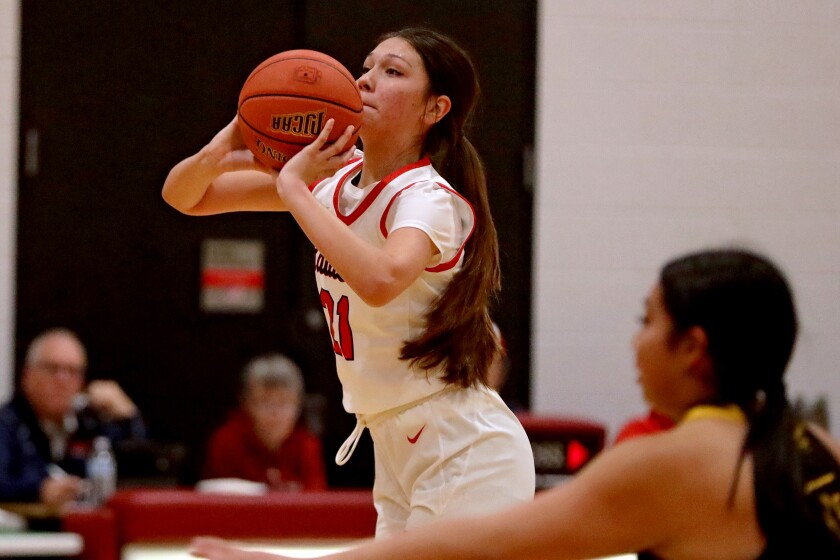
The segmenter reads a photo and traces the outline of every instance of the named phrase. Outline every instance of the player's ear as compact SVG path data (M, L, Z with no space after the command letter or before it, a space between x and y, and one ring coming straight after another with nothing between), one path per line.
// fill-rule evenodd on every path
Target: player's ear
M712 382L714 378L711 359L708 353L708 337L704 329L698 326L693 326L682 335L679 343L683 358L688 366L688 371L704 383Z
M431 126L438 122L448 113L451 108L451 101L449 97L445 95L431 95L428 100L426 106L425 119L426 123Z

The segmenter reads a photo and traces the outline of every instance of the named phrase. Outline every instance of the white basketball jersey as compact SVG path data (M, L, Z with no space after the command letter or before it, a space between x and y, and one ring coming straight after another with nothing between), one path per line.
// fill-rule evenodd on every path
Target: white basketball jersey
M464 245L473 229L474 213L469 203L438 174L426 157L415 163L404 167L367 188L357 189L350 181L362 168L362 160L351 161L334 176L314 185L312 191L317 200L346 224L362 239L378 247L382 246L390 232L403 227L413 227L424 231L440 251L437 261L424 271L416 281L387 305L372 308L350 289L321 253L316 251L315 268L320 297L333 341L338 375L343 387L343 406L349 413L366 414L381 412L427 396L444 388L445 384L441 379L442 370L419 370L398 357L404 342L415 338L425 327L425 315L430 305L444 290L462 263Z

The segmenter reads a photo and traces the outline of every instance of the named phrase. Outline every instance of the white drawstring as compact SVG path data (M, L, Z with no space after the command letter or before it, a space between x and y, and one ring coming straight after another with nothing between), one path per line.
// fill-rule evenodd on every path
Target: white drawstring
M335 463L340 466L345 464L350 459L365 428L365 424L360 415L357 415L357 421L355 427L350 435L341 446L338 451L335 458Z
M365 427L374 425L388 418L395 416L420 404L443 394L460 389L460 387L452 385L448 385L442 389L419 399L404 404L400 406L377 413L371 414L356 414L357 421L354 429L350 435L341 446L336 454L335 461L338 466L343 465L350 459L365 428Z

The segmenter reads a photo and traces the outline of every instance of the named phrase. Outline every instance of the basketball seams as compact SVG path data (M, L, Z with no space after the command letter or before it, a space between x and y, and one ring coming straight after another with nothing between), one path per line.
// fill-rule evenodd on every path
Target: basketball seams
M358 110L351 106L342 105L331 99L319 98L312 97L303 93L297 94L284 94L284 96L295 97L301 97L321 101L328 102L337 106L341 106L360 114L363 110L363 104L358 93L358 88L355 81L346 69L343 70L332 64L314 57L294 57L292 58L282 58L260 67L253 71L244 84L242 89L245 89L259 74L277 64L304 60L323 65L333 70L339 75L347 81L347 85L352 89L342 93L349 94L351 90L357 94L358 100ZM276 95L273 93L267 93L263 94L254 94L241 101L240 105L246 100L254 97ZM334 74L331 78L337 78Z
M357 89L356 81L349 72L345 73L346 68L336 66L333 62L325 59L315 57L295 56L296 57L282 58L272 61L255 69L246 80L246 84L255 76L264 70L276 64L289 61L300 60L320 63L325 65L334 70L342 77L348 81L353 87Z
M245 125L253 132L261 137L277 142L298 146L305 147L311 143L311 140L307 141L300 141L288 138L287 136L273 136L256 127L243 118L240 118L240 122Z
M239 106L240 113L243 106L247 101L260 98L272 97L286 99L297 99L329 104L335 107L345 109L355 114L360 114L363 112L363 108L357 110L347 105L336 102L336 101L324 98L320 98L304 95L288 94L266 93L264 94L255 94L247 97L242 100Z
M344 78L355 88L357 88L356 81L348 71L347 75L342 69L327 61L316 58L294 57L296 58L287 58L274 61L266 65L266 66L255 71L254 74L258 73L266 68L278 63L293 60L306 60L321 63L331 68Z
M278 54L266 60L251 73L240 91L237 116L240 131L245 144L262 163L277 169L316 138L328 118L335 118L337 126L327 143L334 143L349 123L356 127L350 143L356 142L364 110L359 91L351 73L336 60L322 53L302 49Z

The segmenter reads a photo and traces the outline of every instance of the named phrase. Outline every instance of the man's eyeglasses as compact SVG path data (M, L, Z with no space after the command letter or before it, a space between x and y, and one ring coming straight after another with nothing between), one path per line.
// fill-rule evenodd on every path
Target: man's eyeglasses
M46 361L44 362L35 362L31 367L38 369L52 375L57 375L62 372L66 372L73 376L80 377L84 375L87 367L71 364L64 364Z

